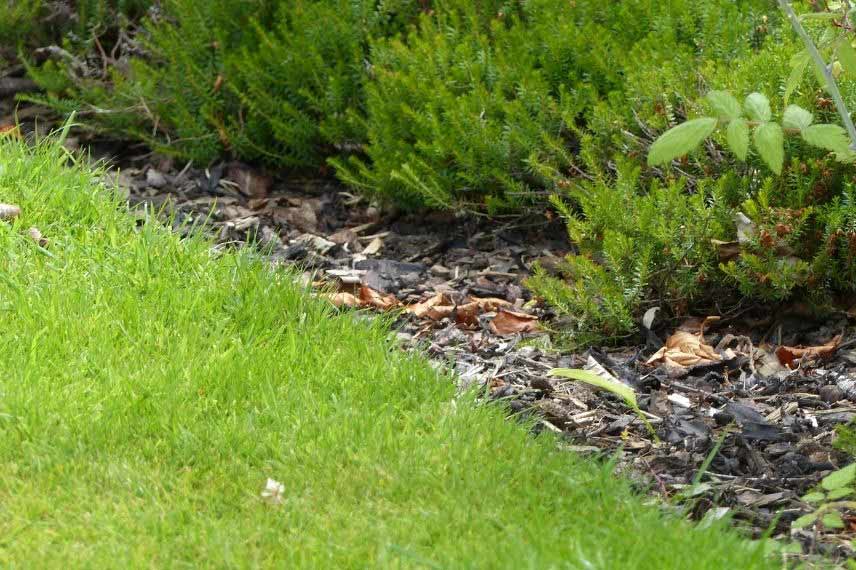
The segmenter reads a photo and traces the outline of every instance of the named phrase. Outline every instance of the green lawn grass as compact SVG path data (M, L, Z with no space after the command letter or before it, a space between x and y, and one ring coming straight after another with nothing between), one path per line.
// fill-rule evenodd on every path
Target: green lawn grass
M421 360L394 349L385 326L340 315L293 284L287 274L269 271L249 253L214 255L203 239L182 240L153 221L138 225L86 168L62 168L63 150L47 142L32 150L10 141L0 143L0 201L20 204L24 214L12 224L0 223L0 568L438 568L709 569L769 567L755 546L720 528L701 530L648 506L606 467L557 450L553 437L534 437L495 406L477 406L466 398L453 405L453 384ZM259 497L268 476L285 484L283 504L269 505ZM44 250L25 235L28 227L37 226L51 242Z

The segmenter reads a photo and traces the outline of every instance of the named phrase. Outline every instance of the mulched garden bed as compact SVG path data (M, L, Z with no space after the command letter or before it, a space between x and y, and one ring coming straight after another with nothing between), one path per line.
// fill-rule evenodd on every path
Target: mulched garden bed
M182 231L204 221L222 247L256 240L272 262L300 267L305 280L340 306L399 311L397 333L402 346L426 351L434 360L456 369L460 388L480 387L489 399L505 401L513 414L537 415L536 430L559 432L569 448L582 453L607 454L646 489L671 499L682 497L697 517L731 515L758 537L773 525L774 533L802 541L807 552L849 558L856 517L844 518L848 528L833 532L790 531L790 523L811 509L799 499L831 471L847 464L848 456L832 447L836 427L856 418L856 333L846 313L817 320L797 307L774 314L757 309L718 319L658 322L653 310L647 317L643 344L569 354L552 346L548 332L555 324L549 311L531 298L522 283L536 259L549 267L571 248L560 224L542 219L499 221L443 214L421 217L384 213L331 182L272 180L241 164L221 165L205 170L180 168L167 162L124 169L117 179L133 203L174 213L173 224ZM618 397L585 384L547 376L552 367L585 368L632 386L659 440ZM682 343L652 362L668 339ZM698 481L699 469L710 455L712 459Z

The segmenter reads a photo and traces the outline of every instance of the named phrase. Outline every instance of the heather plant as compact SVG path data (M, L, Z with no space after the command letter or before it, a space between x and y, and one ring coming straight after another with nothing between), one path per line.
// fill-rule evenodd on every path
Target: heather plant
M44 3L40 0L3 0L0 4L0 11L4 15L0 20L0 43L7 45L15 45L23 38L32 34L36 25L34 14L40 14Z
M374 79L367 88L368 157L333 161L341 178L347 183L379 195L414 205L427 203L439 207L514 209L544 202L542 198L578 176L583 163L575 155L585 138L602 141L607 129L601 130L596 111L603 101L617 101L616 106L628 107L624 94L635 69L659 70L662 66L675 65L684 73L710 59L727 61L753 49L755 15L767 2L652 2L638 0L620 3L531 1L516 11L500 12L487 28L475 26L464 16L422 16L417 31L404 38L377 41L372 51Z
M526 285L562 315L562 332L578 343L621 340L633 332L638 314L652 306L665 303L678 313L686 311L690 304L706 297L722 282L717 272L718 255L713 240L725 243L730 239L734 199L747 194L746 181L733 175L701 182L692 193L687 192L686 180L641 182L641 166L629 161L617 164L617 175L599 172L594 181L585 181L571 187L563 195L552 198L554 205L566 220L568 232L578 251L566 257L556 276L538 266Z
M21 0L0 0L0 46L13 49L21 45L27 48L38 47L51 43L61 44L67 48L83 52L92 47L96 41L100 42L102 49L111 48L118 34L131 22L137 20L154 4L153 0L81 0L73 1Z
M226 128L235 152L243 158L260 159L279 165L303 167L323 165L327 157L354 151L365 141L365 129L360 117L365 84L368 80L368 43L371 37L384 37L402 32L420 11L420 4L406 0L396 0L387 2L338 0L321 2L301 1L279 3L271 30L256 21L254 43L244 45L227 59L229 87L241 103L242 112L230 116Z
M129 137L143 140L158 150L201 161L210 160L228 149L230 139L225 129L226 118L238 113L239 105L235 94L223 85L226 75L226 55L253 41L253 35L246 32L253 17L263 22L271 13L266 0L242 0L201 4L194 0L167 0L146 21L146 32L136 37L146 55L130 57L119 65L109 66L106 74L99 77L82 77L72 69L67 61L50 61L49 65L31 69L31 75L48 90L45 96L29 98L67 112L77 111L86 123Z
M141 52L97 77L81 80L65 61L51 61L31 73L49 93L34 99L65 112L76 110L92 126L144 141L161 152L204 162L228 155L249 160L260 160L276 166L323 168L327 157L361 151L366 135L363 114L365 84L372 78L369 48L373 38L403 34L421 11L471 10L469 1L439 0L428 2L361 0L303 0L295 2L276 0L203 1L199 0L165 0L144 22L144 31L135 37ZM495 14L505 2L483 2L482 11Z
M611 120L599 125L599 106L610 101L623 119L632 115L629 105L619 105L626 91L650 83L641 71L673 66L673 77L712 61L730 61L751 53L777 25L761 21L768 0L698 2L635 0L620 3L495 0L476 3L448 0L426 2L361 0L202 2L198 0L166 0L153 9L132 42L139 50L104 70L82 76L61 59L32 67L32 74L48 92L37 99L63 111L79 110L87 124L144 141L161 151L204 162L226 155L266 162L275 166L322 168L328 158L344 182L377 196L407 206L461 207L496 210L543 204L547 195L580 174L581 163L575 156L583 140L605 141Z
M841 40L824 39L816 48L812 37L824 38L824 31L804 29L802 22L832 24L837 38L842 14L833 18L825 15L794 21L800 40L768 46L728 72L713 67L700 70L709 77L732 77L728 86L745 87L753 63L768 60L779 73L782 96L771 99L756 91L741 101L725 90L710 90L701 101L688 101L680 111L688 117L655 139L627 133L635 149L647 152L648 169L636 164L641 155L605 170L589 166L596 176L595 182L573 182L554 200L578 250L568 257L558 277L538 269L528 285L560 311L576 338L607 340L633 333L637 317L649 306L667 306L674 315L694 309L722 310L741 295L766 302L781 302L798 295L822 307L832 302L837 293L854 291L856 247L856 196L852 171L853 154L849 114L837 112L853 98L853 68L839 62L847 56L852 34ZM602 164L602 141L595 132L582 142L589 165ZM808 74L799 61L807 52L820 61L818 74ZM673 190L668 201L662 200L664 186ZM770 78L761 72L761 86L770 86ZM639 120L641 134L651 127ZM839 91L836 76L844 83ZM787 4L786 16L793 16Z

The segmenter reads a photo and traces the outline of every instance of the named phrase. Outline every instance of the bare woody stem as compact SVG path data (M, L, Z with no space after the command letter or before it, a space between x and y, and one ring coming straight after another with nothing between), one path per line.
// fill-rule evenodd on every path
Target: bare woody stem
M824 77L828 91L843 122L851 141L850 149L856 151L856 129L848 111L832 74L814 43L799 21L791 5L789 0L778 0L779 7L785 12L793 27L804 43L816 67Z

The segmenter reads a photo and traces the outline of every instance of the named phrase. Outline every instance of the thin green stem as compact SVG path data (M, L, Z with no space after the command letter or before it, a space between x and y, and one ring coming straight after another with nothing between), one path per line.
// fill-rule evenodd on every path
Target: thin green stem
M778 0L780 8L785 12L793 27L804 43L816 66L823 76L832 99L848 133L851 142L850 149L856 151L856 127L855 127L832 74L811 38L801 24L788 0Z

